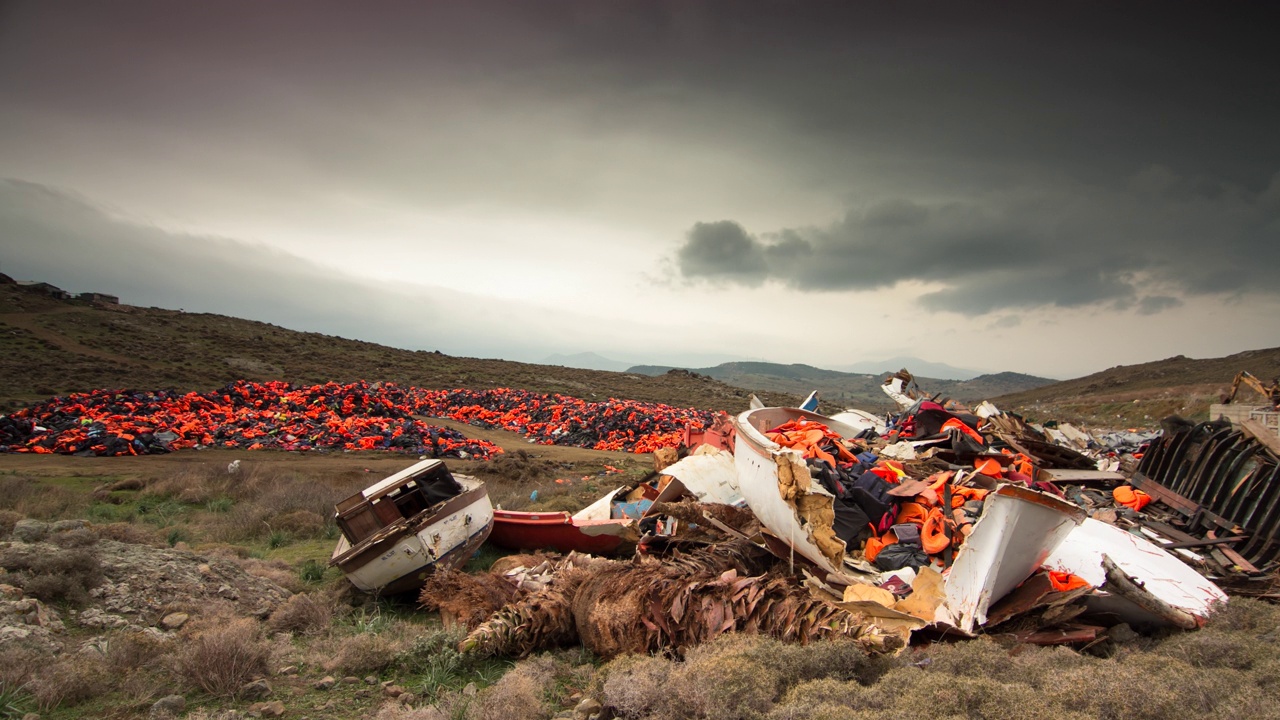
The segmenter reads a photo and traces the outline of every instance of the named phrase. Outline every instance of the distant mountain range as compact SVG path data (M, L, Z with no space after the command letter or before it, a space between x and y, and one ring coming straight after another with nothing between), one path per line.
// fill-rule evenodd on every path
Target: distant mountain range
M541 364L573 368L620 372L626 371L633 365L629 362L614 360L592 352L582 352L573 354L553 354L542 360Z
M866 361L830 368L834 372L877 375L895 372L905 367L913 373L925 377L961 381L974 379L985 373L980 371L957 367L943 363L930 362L916 357L900 356L880 361ZM594 352L589 351L571 354L554 353L542 360L543 364L576 368L623 372L635 367L659 367L612 359ZM740 360L728 360L728 362L748 362Z
M944 363L929 362L915 357L899 356L880 361L866 361L832 368L839 371L858 374L871 374L892 373L904 368L916 375L949 380L970 380L984 374L980 371L955 367Z
M889 373L852 373L825 369L803 364L783 364L763 362L728 362L713 367L682 368L701 375L705 375L730 385L757 392L766 391L802 395L817 389L824 410L852 407L873 411L892 409L892 404L880 389L883 380ZM1010 372L980 375L964 380L945 379L916 376L917 382L925 393L969 402L1010 393L1022 392L1054 383L1052 379ZM640 365L628 369L628 373L658 376L676 368L668 366ZM908 370L915 373L915 368L908 366Z

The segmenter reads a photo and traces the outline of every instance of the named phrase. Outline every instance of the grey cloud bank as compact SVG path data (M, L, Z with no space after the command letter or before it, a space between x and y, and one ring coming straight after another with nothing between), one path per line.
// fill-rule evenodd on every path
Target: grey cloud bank
M1273 268L1280 266L1280 173L1257 193L1205 179L1179 178L1162 167L1143 172L1130 192L1080 187L988 198L985 202L922 204L903 199L877 203L824 227L790 228L758 235L731 221L694 224L675 257L684 277L757 286L769 279L801 291L875 290L913 279L945 286L918 298L921 308L973 314L1041 306L1074 307L1093 304L1133 306L1148 314L1180 306L1180 298L1166 293L1280 295ZM1145 180L1156 173L1163 179L1157 187Z

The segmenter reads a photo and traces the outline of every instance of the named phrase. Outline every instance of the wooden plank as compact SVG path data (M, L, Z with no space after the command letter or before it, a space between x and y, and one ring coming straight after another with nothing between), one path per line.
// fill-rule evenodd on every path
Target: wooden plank
M1056 468L1047 468L1040 471L1038 479L1042 479L1057 483L1081 484L1110 482L1121 483L1126 481L1127 477L1121 473L1108 471Z
M1223 554L1229 561L1246 573L1255 574L1261 573L1259 569L1247 560L1235 550L1229 547L1219 547L1215 549ZM1216 538L1214 530L1210 530L1205 534L1212 539Z
M1240 426L1245 432L1267 448L1276 457L1280 458L1280 435L1275 434L1268 428L1260 422L1254 419L1249 419L1241 422Z

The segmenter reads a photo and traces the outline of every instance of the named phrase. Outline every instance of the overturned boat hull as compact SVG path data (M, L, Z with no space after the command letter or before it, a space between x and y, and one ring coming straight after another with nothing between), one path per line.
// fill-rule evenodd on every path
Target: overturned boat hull
M484 484L477 479L462 475L452 475L440 460L427 460L381 481L338 504L335 518L342 534L329 563L341 569L354 586L364 591L391 594L419 588L434 569L454 569L466 563L489 536L493 526L493 510Z

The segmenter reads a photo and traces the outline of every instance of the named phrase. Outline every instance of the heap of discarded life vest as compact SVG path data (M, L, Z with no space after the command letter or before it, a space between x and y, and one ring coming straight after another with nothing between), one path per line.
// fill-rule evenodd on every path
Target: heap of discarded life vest
M435 417L446 417L486 428L496 428L522 434L540 444L564 445L604 450L646 453L665 447L678 447L685 429L702 430L712 422L713 412L631 400L590 401L558 394L544 394L507 388L488 390L410 390L414 412Z
M888 423L853 424L785 408L762 408L735 419L735 453L704 447L663 470L654 487L680 485L686 500L654 502L635 555L628 559L520 557L480 579L457 575L427 581L421 600L469 629L462 651L511 656L578 642L604 658L627 652L677 653L726 632L758 632L793 641L848 636L867 652L895 652L918 637L1000 634L1024 643L1087 646L1172 628L1190 630L1201 626L1228 597L1217 585L1145 533L1138 515L1150 498L1098 464L1132 462L1133 438L1123 436L1119 450L1098 443L1089 456L986 404L975 414L916 398ZM458 590L469 585L521 587L484 604L479 590ZM735 505L737 513L719 512L714 502ZM463 596L466 613L449 613Z
M678 445L684 426L702 427L711 416L704 411L622 400L590 402L572 397L506 389L484 391L402 388L386 382L297 386L277 381L262 383L239 381L212 392L101 390L56 397L0 418L0 451L111 456L165 453L186 448L211 447L297 451L318 450L381 450L445 458L488 458L500 450L496 445L416 418L422 415L452 418L479 426L519 432L537 443L640 452Z

